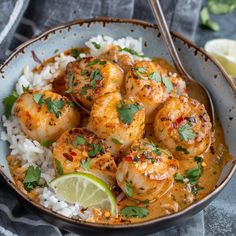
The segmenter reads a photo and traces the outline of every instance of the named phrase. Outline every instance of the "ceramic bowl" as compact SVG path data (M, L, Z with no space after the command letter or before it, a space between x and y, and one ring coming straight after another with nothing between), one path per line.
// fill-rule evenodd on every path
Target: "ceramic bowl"
M10 94L17 80L21 74L23 68L28 64L31 69L37 65L32 56L32 50L42 60L53 56L56 49L62 52L69 48L80 46L92 36L99 34L108 35L115 38L125 37L129 35L135 38L142 37L143 39L144 53L150 57L161 57L171 61L171 59L164 45L157 26L142 21L121 19L103 19L79 20L53 28L30 40L18 47L8 58L0 68L0 116L2 116L4 109L2 103L2 99ZM8 144L2 141L0 143L0 173L7 183L16 193L27 206L29 208L37 212L41 217L54 224L70 231L86 235L96 233L96 235L143 235L161 230L183 222L190 218L209 204L227 184L235 171L235 161L232 161L226 165L214 191L200 201L177 213L136 224L112 225L107 225L82 222L67 218L49 210L36 203L32 202L21 192L15 186L9 171L5 157L9 153ZM233 82L224 71L204 50L197 47L178 34L172 33L174 41L180 57L185 67L192 77L204 84L211 94L214 104L217 113L224 130L225 140L232 155L236 156L236 109L235 111L236 98L235 94L236 88Z

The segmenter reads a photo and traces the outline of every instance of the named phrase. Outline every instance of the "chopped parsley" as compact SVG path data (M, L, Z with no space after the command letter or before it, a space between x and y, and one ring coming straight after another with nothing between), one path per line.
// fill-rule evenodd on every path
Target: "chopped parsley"
M191 140L195 138L195 134L193 130L192 129L192 125L189 121L189 123L184 124L179 127L178 130L178 131L181 141L186 141Z
M133 191L132 186L130 182L126 181L125 186L127 195L130 197L132 197L133 193Z
M63 169L59 160L57 159L55 159L56 168L59 175L63 175Z
M89 170L91 166L91 162L89 158L85 158L87 159L83 159L81 162L81 166L84 170L88 171Z
M91 42L96 49L100 49L101 47L102 46L94 41Z
M42 106L43 104L43 94L38 93L34 93L36 94L33 94L33 98L36 103L38 103L39 106Z
M34 189L34 188L38 186L41 174L41 171L39 167L35 167L32 165L29 166L24 179L23 181L23 185L26 191L29 192Z
M146 69L142 67L133 67L134 71L135 69L135 74L141 79L146 80L149 78L145 76L142 74L144 73L148 75L148 73Z
M159 154L160 156L162 152L161 151L155 144L151 143L147 143L146 145L150 146L152 150L153 153L159 156Z
M80 91L80 95L84 96L85 95L86 95L88 90L92 88L88 85L86 85L82 87Z
M11 116L11 111L13 106L15 102L19 96L17 92L14 90L13 90L12 94L7 97L6 97L3 99L3 103L5 108L5 113L4 113L7 119Z
M82 71L81 71L80 75L84 76L82 75L86 75L90 72L88 70L84 70Z
M185 148L181 146L177 146L176 149L176 151L185 152L183 153L187 155L188 153L189 155L189 151Z
M102 151L103 151L103 146L102 148L101 144L90 144L88 145L92 148L91 149L88 153L89 157L93 158L94 157Z
M71 54L73 57L77 59L78 58L80 53L79 53L78 49L74 48L75 49L71 49Z
M101 74L99 69L96 69L92 71L90 75L90 84L92 88L96 88L97 82L98 81L103 79L103 76Z
M162 81L166 88L166 91L168 94L172 92L174 88L173 89L173 85L169 79L169 77L167 76L162 76Z
M63 100L56 100L52 101L51 98L48 98L44 100L45 104L46 104L49 111L49 112L53 113L58 119L61 115L61 111L60 111L64 106L65 104Z
M161 76L158 71L155 70L154 72L149 75L149 77L152 81L153 80L157 82L161 82L162 80Z
M106 63L106 61L103 61L99 59L96 59L92 61L87 64L87 66L91 66L96 64L105 65Z
M125 124L126 124L130 125L135 115L139 110L143 109L143 106L142 106L135 104L117 104L116 109L118 113L119 119Z
M45 147L49 147L54 141L48 140L42 140L39 142L41 146Z
M22 89L24 93L29 91L29 85L27 86L22 85Z
M74 80L75 78L74 74L71 73L69 77L69 89L64 92L67 93L72 93L73 88L74 84Z
M174 175L174 179L179 182L185 183L184 180L185 179L186 179L189 181L185 184L189 183L191 187L191 192L195 195L197 195L198 191L203 189L203 187L199 186L198 181L201 177L203 172L203 168L201 164L203 160L202 157L195 157L194 160L197 164L198 165L190 169L185 172L185 175L179 174L181 173L177 173Z
M115 144L119 145L123 145L123 143L117 139L116 138L112 138L112 142Z
M130 217L135 218L142 218L146 217L149 213L149 210L147 208L141 207L131 206L129 206L124 208L121 210L121 214L123 217L132 218Z
M122 51L127 52L132 55L139 57L143 57L142 58L145 56L132 49L125 47L126 48L122 48L118 51Z
M84 145L86 140L85 139L82 135L77 135L77 136L72 142L72 146L76 148L78 145Z

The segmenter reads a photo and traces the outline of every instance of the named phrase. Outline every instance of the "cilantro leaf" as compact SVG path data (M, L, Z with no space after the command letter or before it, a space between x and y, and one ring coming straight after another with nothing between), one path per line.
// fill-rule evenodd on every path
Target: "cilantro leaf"
M80 53L79 53L78 49L74 48L72 49L71 50L71 55L75 58L77 59L78 58Z
M161 76L158 71L155 70L154 72L149 75L149 77L152 81L153 80L157 82L161 82L162 81Z
M106 61L101 61L100 59L96 59L92 61L87 64L86 66L91 66L97 64L103 65L106 64Z
M56 168L59 175L63 175L63 169L61 165L61 162L57 159L55 159Z
M133 191L132 186L130 182L126 181L125 186L127 195L130 197L132 197L133 193Z
M149 210L145 208L141 207L131 206L130 206L123 208L121 211L121 215L124 217L131 218L129 217L136 218L142 218L146 217L149 213Z
M103 151L103 149L101 145L102 144L90 144L88 145L92 148L91 149L88 154L90 158L94 157L102 151Z
M25 92L29 91L29 85L27 86L22 85L22 89L24 93Z
M78 135L75 140L72 141L72 146L76 148L78 145L84 145L86 140L85 139L82 135Z
M135 115L139 110L143 109L143 106L142 106L135 104L117 104L116 109L118 113L119 119L125 124L131 125L132 120Z
M180 151L185 153L183 154L187 154L185 155L189 154L189 151L185 148L181 146L177 146L176 149L176 151Z
M39 142L41 146L45 147L49 147L54 141L48 140L42 140Z
M33 94L33 100L40 106L42 106L43 102L43 96L45 95L41 94Z
M55 100L53 101L49 98L48 98L44 100L45 104L46 104L49 111L49 112L53 113L58 119L61 115L61 112L60 111L64 106L65 104L63 100Z
M116 138L112 138L112 142L115 144L119 145L123 145L123 143L117 139Z
M92 88L91 87L86 85L82 87L80 91L80 95L84 96L85 95L86 95L88 90Z
M96 49L100 49L101 47L102 46L94 41L90 42L93 44Z
M81 162L81 166L83 169L88 171L89 170L91 166L91 162L89 158L85 158L87 159L83 159Z
M92 71L90 75L90 84L92 88L96 88L97 82L98 81L103 79L103 77L100 72L100 70L96 69Z
M149 78L145 76L142 74L144 73L148 74L147 70L145 68L141 67L133 67L133 68L135 72L134 71L135 75L136 75L141 79L146 80Z
M4 98L2 103L4 104L5 109L5 113L4 113L7 119L11 116L11 111L13 106L15 102L19 96L15 90L14 90L11 95L8 95L10 96Z
M39 167L35 167L32 165L29 166L24 179L23 182L24 187L27 192L29 192L34 189L34 188L38 186L41 174L41 171Z
M184 176L179 173L175 173L174 178L176 181L183 182L184 180Z
M195 138L195 133L193 132L191 123L187 123L182 125L178 128L178 131L181 141L187 141Z
M200 13L201 23L201 25L206 27L214 31L219 31L220 28L218 24L210 19L209 13L207 7L203 7Z
M75 85L73 85L75 77L74 74L71 73L69 77L69 89L64 92L67 93L72 93L73 87Z
M143 57L142 58L145 56L138 53L138 52L132 49L125 47L126 48L122 48L118 51L123 51L127 52L132 55L139 57Z
M80 75L83 75L81 76L88 74L90 72L88 70L85 70L81 71Z
M169 79L168 76L162 76L162 81L166 88L166 91L168 94L172 92L174 88L172 83Z

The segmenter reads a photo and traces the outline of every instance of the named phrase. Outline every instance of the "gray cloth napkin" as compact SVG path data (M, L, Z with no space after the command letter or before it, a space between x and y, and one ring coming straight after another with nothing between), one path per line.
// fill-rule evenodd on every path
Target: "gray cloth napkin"
M69 21L78 18L89 18L97 16L104 16L142 19L153 22L154 20L146 0L81 0L73 0L69 1L63 0L53 0L49 1L43 0L36 0L32 1L24 0L1 0L0 3L0 32L4 31L7 25L11 22L9 31L0 43L0 62L21 43L44 30L59 23ZM22 207L14 193L0 181L0 236L5 235L49 235L53 236L64 235L73 235L57 228L43 221L36 215L30 213ZM206 230L206 235L214 235L214 231L220 234L222 226L228 226L224 231L228 236L234 230L235 214L229 211L230 208L224 209L227 201L228 205L233 205L236 210L235 200L227 198L229 194L225 194L226 190L218 199L205 210L205 218L202 212L193 217L190 221L183 225L164 231L154 234L157 236L170 236L174 235L189 236L199 236L204 235ZM195 34L198 22L199 11L201 4L201 0L162 0L161 3L171 30L180 32L190 39L194 39ZM224 220L224 216L227 212L227 223L221 224L218 219ZM215 215L219 216L216 219Z

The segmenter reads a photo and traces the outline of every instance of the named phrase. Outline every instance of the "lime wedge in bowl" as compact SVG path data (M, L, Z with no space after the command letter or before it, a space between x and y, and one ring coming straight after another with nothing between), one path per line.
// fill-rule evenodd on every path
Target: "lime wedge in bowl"
M236 77L236 41L227 39L216 39L208 41L205 45L205 50L217 60L219 61L226 71L230 76Z
M73 172L75 173L66 174L56 178L51 181L49 185L55 192L57 197L61 200L65 201L72 204L77 203L84 208L101 208L99 209L110 211L112 216L116 216L117 214L116 200L108 186L100 179L93 175L88 173L80 172Z

